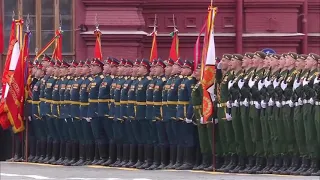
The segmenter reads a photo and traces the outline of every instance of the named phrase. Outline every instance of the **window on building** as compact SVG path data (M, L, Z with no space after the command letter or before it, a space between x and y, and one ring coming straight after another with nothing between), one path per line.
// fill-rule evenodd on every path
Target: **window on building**
M61 25L63 33L62 42L63 40L63 47L62 49L64 54L74 54L74 45L73 40L74 36L73 27L73 23L74 19L73 14L73 8L74 0L4 0L3 7L4 11L3 12L5 37L4 40L5 46L7 46L9 39L9 34L11 26L12 17L12 13L14 10L17 20L18 14L22 12L23 19L25 20L29 14L30 21L30 25L29 29L31 30L30 53L34 53L36 48L40 49L46 45L55 35L55 31L59 28L61 21ZM45 52L49 54L53 52L53 45Z

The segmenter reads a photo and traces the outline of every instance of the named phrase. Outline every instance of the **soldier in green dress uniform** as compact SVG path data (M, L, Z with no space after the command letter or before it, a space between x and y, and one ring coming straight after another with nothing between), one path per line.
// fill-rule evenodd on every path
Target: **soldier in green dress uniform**
M311 160L310 168L305 171L300 172L300 175L310 176L313 173L317 173L319 169L319 147L316 124L315 115L319 113L315 111L318 110L315 105L316 94L318 90L313 87L314 83L318 81L319 73L318 66L320 58L318 54L311 53L306 60L306 67L309 71L308 76L304 79L302 83L303 87L303 92L304 96L303 101L303 120L304 124L306 141L307 151L307 155Z
M235 155L236 151L234 131L232 125L232 118L230 113L231 103L227 107L227 102L229 98L228 83L232 77L232 72L229 65L233 55L227 54L223 54L220 64L222 73L222 78L217 80L216 91L217 95L216 99L217 109L217 113L219 133L219 140L221 141L222 149L224 157L224 162L222 166L216 171L223 172L233 164L236 164L237 158Z
M230 93L230 98L229 103L230 101L232 106L231 111L233 129L235 134L235 138L238 160L238 164L234 164L228 168L225 169L225 172L230 172L237 173L245 168L245 159L246 153L244 140L244 136L241 118L240 97L240 89L238 85L238 83L240 79L244 75L245 71L243 70L241 66L242 64L243 56L239 54L233 54L231 60L230 67L233 71L233 77L228 83L228 89Z

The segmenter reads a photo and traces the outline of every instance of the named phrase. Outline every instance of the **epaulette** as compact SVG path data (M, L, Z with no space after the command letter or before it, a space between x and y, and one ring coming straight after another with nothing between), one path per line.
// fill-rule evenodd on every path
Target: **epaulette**
M138 79L140 82L142 78L140 77Z
M130 77L125 76L124 79L126 80Z
M93 81L93 78L91 77L87 78L91 81Z
M67 76L68 81L71 77L69 76Z
M192 76L188 76L188 80L192 80L194 78Z
M101 77L103 80L104 76L105 75L100 75L100 79Z
M116 77L113 75L110 76L112 79Z
M59 79L55 76L53 78L55 79Z
M136 77L131 77L131 80L134 80L135 78Z
M183 78L183 75L179 75L179 78Z
M165 82L166 80L166 78L164 77L162 77L162 81Z
M152 80L152 77L148 76L147 77L148 80Z

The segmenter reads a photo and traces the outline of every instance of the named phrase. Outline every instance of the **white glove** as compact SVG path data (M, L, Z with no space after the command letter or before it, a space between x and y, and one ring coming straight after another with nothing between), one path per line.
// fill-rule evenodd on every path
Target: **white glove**
M303 87L304 86L309 84L309 81L306 80L306 77L303 81L302 85L303 83Z
M317 76L314 80L314 84L318 84L320 81L318 77Z
M262 108L266 108L267 107L267 103L263 100L262 99L261 103L260 103Z
M64 119L66 123L67 121L66 117L65 119Z
M283 80L281 83L281 89L284 90L286 89L288 85L287 86L287 82L286 84Z
M274 102L271 97L268 102L268 106L273 106L274 104Z
M232 116L228 113L226 113L226 119L227 121L231 121L232 120Z
M203 117L200 117L200 124L204 124L204 122Z
M243 81L245 80L241 79L238 81L238 86L241 90L242 88L243 87L245 82Z
M258 85L258 90L260 91L264 86L264 81L263 80L259 80Z
M239 103L238 100L235 100L233 104L232 102L232 106L235 107L239 107Z
M270 79L269 81L267 76L264 81L264 86L267 87L270 85L271 85L271 81Z
M294 104L292 100L291 99L288 103L289 106L292 107L294 106Z
M310 98L308 102L309 102L309 104L313 105L314 103L314 102L313 98Z
M231 79L228 83L228 89L229 89L233 86L235 82L232 80Z
M220 61L217 65L217 69L221 69L222 67L221 63Z
M246 107L250 106L249 105L249 103L246 97L243 102L243 105Z
M301 98L298 98L298 105L303 105L303 102Z
M191 119L187 119L186 117L185 122L189 124L190 123L192 123L192 120Z
M91 122L91 118L86 118L84 119L88 122Z
M254 104L256 109L260 109L261 107L261 106L258 101L254 101Z
M233 105L229 102L231 101L227 101L227 108L231 108L232 106Z
M28 120L31 121L32 121L31 116L28 116Z
M277 101L276 100L276 105L277 107L281 107L282 106L281 102Z
M218 119L216 117L214 121L216 125L217 123L218 125Z
M301 82L298 82L300 81L296 78L293 85L293 90L297 89L301 84Z
M253 77L251 77L248 84L251 89L254 85L256 83L254 82L256 81L251 78Z
M278 82L276 78L273 82L273 84L274 88L278 87L280 83L279 80Z

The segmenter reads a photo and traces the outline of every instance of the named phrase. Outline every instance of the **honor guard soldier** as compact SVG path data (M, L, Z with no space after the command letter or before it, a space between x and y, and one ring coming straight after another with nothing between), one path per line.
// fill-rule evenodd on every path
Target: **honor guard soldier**
M233 76L228 83L228 88L230 96L229 101L231 104L231 113L233 130L235 135L236 149L237 149L236 153L238 157L238 161L234 164L228 168L225 169L225 172L228 172L237 173L245 168L245 157L246 155L244 139L242 123L241 119L240 104L240 89L238 85L239 80L243 76L244 72L244 71L241 66L243 60L243 56L239 54L233 54L231 60L230 67L233 71Z
M317 90L313 87L315 82L319 81L318 79L319 75L318 64L319 64L320 56L311 52L306 60L305 68L309 70L308 76L304 79L302 83L303 87L303 92L304 96L303 101L303 120L304 124L306 141L307 149L307 156L311 158L310 168L305 171L300 173L300 175L309 176L313 173L317 173L319 169L319 143L317 133L317 127L314 125L318 125L317 121L314 117L318 117L319 112L315 112L315 102Z
M44 163L48 163L51 164L57 161L59 158L60 140L58 132L55 126L55 117L52 115L55 115L52 108L53 108L53 93L55 89L55 85L57 81L57 77L55 76L59 73L57 73L57 66L61 64L58 62L54 63L56 64L51 63L49 67L47 69L47 74L51 76L48 79L45 84L44 97L44 109L43 113L46 117L46 122L48 130L49 136L53 139L52 156L50 160Z
M136 153L129 150L132 150L131 145L135 143L134 140L134 136L132 130L130 121L128 115L128 93L132 83L133 79L132 80L133 63L132 61L127 59L125 64L123 68L124 77L125 81L121 90L120 99L120 117L124 118L123 119L123 123L122 126L124 126L123 129L124 138L123 139L123 159L119 166L122 167L130 167L134 162L132 153ZM131 154L131 159L130 157Z
M92 73L91 75L90 72L91 61L88 59L85 63L82 69L83 80L81 85L80 86L80 116L82 123L82 129L84 134L84 138L86 143L86 162L82 165L91 165L95 154L95 146L93 134L91 127L91 122L92 118L88 116L89 100L90 83L93 81Z
M150 65L148 60L144 59L143 59L140 64L138 73L139 77L138 79L139 81L137 85L136 92L136 120L139 121L140 128L141 134L141 138L140 142L144 147L144 163L140 166L136 168L140 169L144 169L149 167L152 165L153 145L148 144L149 128L149 123L147 119L146 118L146 101L147 99L146 94L147 88L152 78L148 75L150 71Z
M176 156L176 161L174 165L169 164L167 167L169 169L175 169L179 167L183 164L183 161L184 147L178 144L181 138L177 133L179 122L176 118L177 117L178 97L179 86L183 80L183 76L181 75L182 69L182 67L184 63L181 59L178 59L174 64L172 68L171 76L173 76L173 78L170 85L170 88L167 93L167 100L166 104L167 104L166 112L168 116L168 118L170 122L170 126L167 126L166 131L167 129L168 136L171 136L173 143L177 148L175 158Z
M95 140L95 157L93 162L91 163L94 165L100 165L107 161L107 147L106 136L103 127L102 118L100 118L98 113L99 91L100 85L105 77L102 74L103 66L104 64L98 59L94 59L91 64L90 70L93 79L90 84L88 88L89 88L89 98L88 117L92 118L91 121L91 126L92 130Z
M166 78L166 81L162 90L162 104L163 120L165 127L166 137L167 135L170 150L169 151L169 164L163 168L166 169L172 169L176 162L177 152L177 148L176 137L173 132L172 125L174 120L173 119L172 120L170 115L171 115L168 111L169 106L167 100L168 102L168 97L169 93L171 90L171 84L172 84L175 77L173 76L172 75L173 65L176 63L171 59L170 58L164 62L166 66L164 74ZM174 72L177 73L179 72Z
M154 162L152 166L148 169L153 170L164 169L168 164L169 147L169 143L167 138L165 126L165 122L163 120L163 116L164 114L162 101L163 97L162 95L164 86L167 80L165 76L165 68L166 66L164 61L160 59L159 58L154 68L154 75L156 80L153 92L153 116L152 118L155 123L156 132L157 132L156 136L158 141L159 151L160 151L157 158L155 153L154 155Z
M76 131L77 137L79 141L79 160L71 165L74 166L81 166L85 163L86 159L86 143L83 130L82 127L82 121L86 121L81 117L80 110L80 102L81 104L80 97L80 92L81 84L82 84L84 80L83 75L82 68L85 64L85 62L84 61L80 61L76 67L75 72L75 76L73 82L71 86L70 95L70 114L73 119L73 125Z
M193 168L194 164L194 153L196 149L196 139L198 139L198 136L196 136L196 128L193 117L193 108L191 95L193 87L196 83L196 79L191 76L193 71L194 66L192 61L186 60L183 65L181 75L183 79L179 86L178 91L178 100L176 120L177 120L177 136L179 137L178 146L184 148L183 157L183 165L175 167L178 170L188 170Z
M124 76L125 72L124 73L125 68L124 67L126 63L126 59L121 59L119 64L118 71L118 75L117 79L115 83L115 87L113 87L113 91L114 109L114 118L113 129L115 141L117 145L117 161L110 165L112 167L119 167L122 162L123 158L123 150L124 130L123 117L120 116L120 110L121 106L120 104L121 94L121 90L126 80Z
M101 165L108 166L114 163L116 159L116 146L114 138L113 127L113 118L111 114L109 113L113 110L110 108L112 101L113 93L110 92L114 90L115 89L112 89L114 83L114 87L115 87L117 71L119 63L120 62L116 59L112 58L108 58L104 65L103 72L103 73L105 77L102 82L100 86L99 93L99 116L104 118L103 123L104 130L107 135L109 147L109 156L108 160L104 163Z
M136 107L137 109L136 100L136 91L138 87L139 80L139 76L138 72L141 61L142 60L136 59L133 66L132 76L134 77L129 90L128 93L128 102L127 115L130 120L131 128L132 134L133 132L134 141L136 145L133 145L130 149L130 158L132 162L129 167L134 168L141 166L144 162L144 145L141 139L141 132L139 122L136 118ZM131 158L131 154L132 156L132 160Z
M224 162L221 167L217 169L218 172L222 172L236 160L235 153L236 153L235 146L234 132L232 126L232 120L229 108L231 108L231 102L228 107L227 102L229 98L228 83L232 78L232 72L229 66L230 62L233 56L229 54L224 54L221 60L219 65L221 68L222 75L221 79L217 79L217 86L216 88L217 96L216 100L217 104L217 116L218 120L219 138L220 142L221 140L222 149L224 156ZM231 154L233 160L231 162Z
M154 74L155 66L157 64L157 60L155 58L150 64L150 74L149 72L150 81L147 87L146 92L146 119L149 123L149 127L145 130L148 131L147 142L148 146L153 146L153 151L147 153L151 153L147 157L150 162L149 167L144 168L147 170L153 170L151 169L150 168L153 163L154 163L155 159L159 159L160 152L160 148L158 146L157 134L156 127L156 121L153 120L153 111L154 107L153 98L153 94L156 81L156 78Z
M73 60L68 68L68 74L67 79L69 79L67 83L66 84L63 96L64 103L61 106L61 112L62 110L66 120L66 125L68 129L68 133L70 137L70 142L69 146L67 143L66 148L66 157L67 157L62 165L69 166L77 162L78 158L79 146L79 140L77 136L76 129L73 122L75 120L77 120L72 116L71 111L71 96L72 86L75 82L77 76L76 71L78 64L75 60Z
M33 162L38 162L39 158L42 157L42 159L46 156L47 136L47 134L45 130L46 129L46 125L42 118L41 119L40 110L40 99L41 87L45 73L45 69L42 64L38 64L37 67L38 68L35 75L35 78L39 79L33 87L32 90L32 103L31 107L32 111L32 117L31 117L36 126L36 131L39 135L39 138L37 142L36 149L36 156L30 161Z

